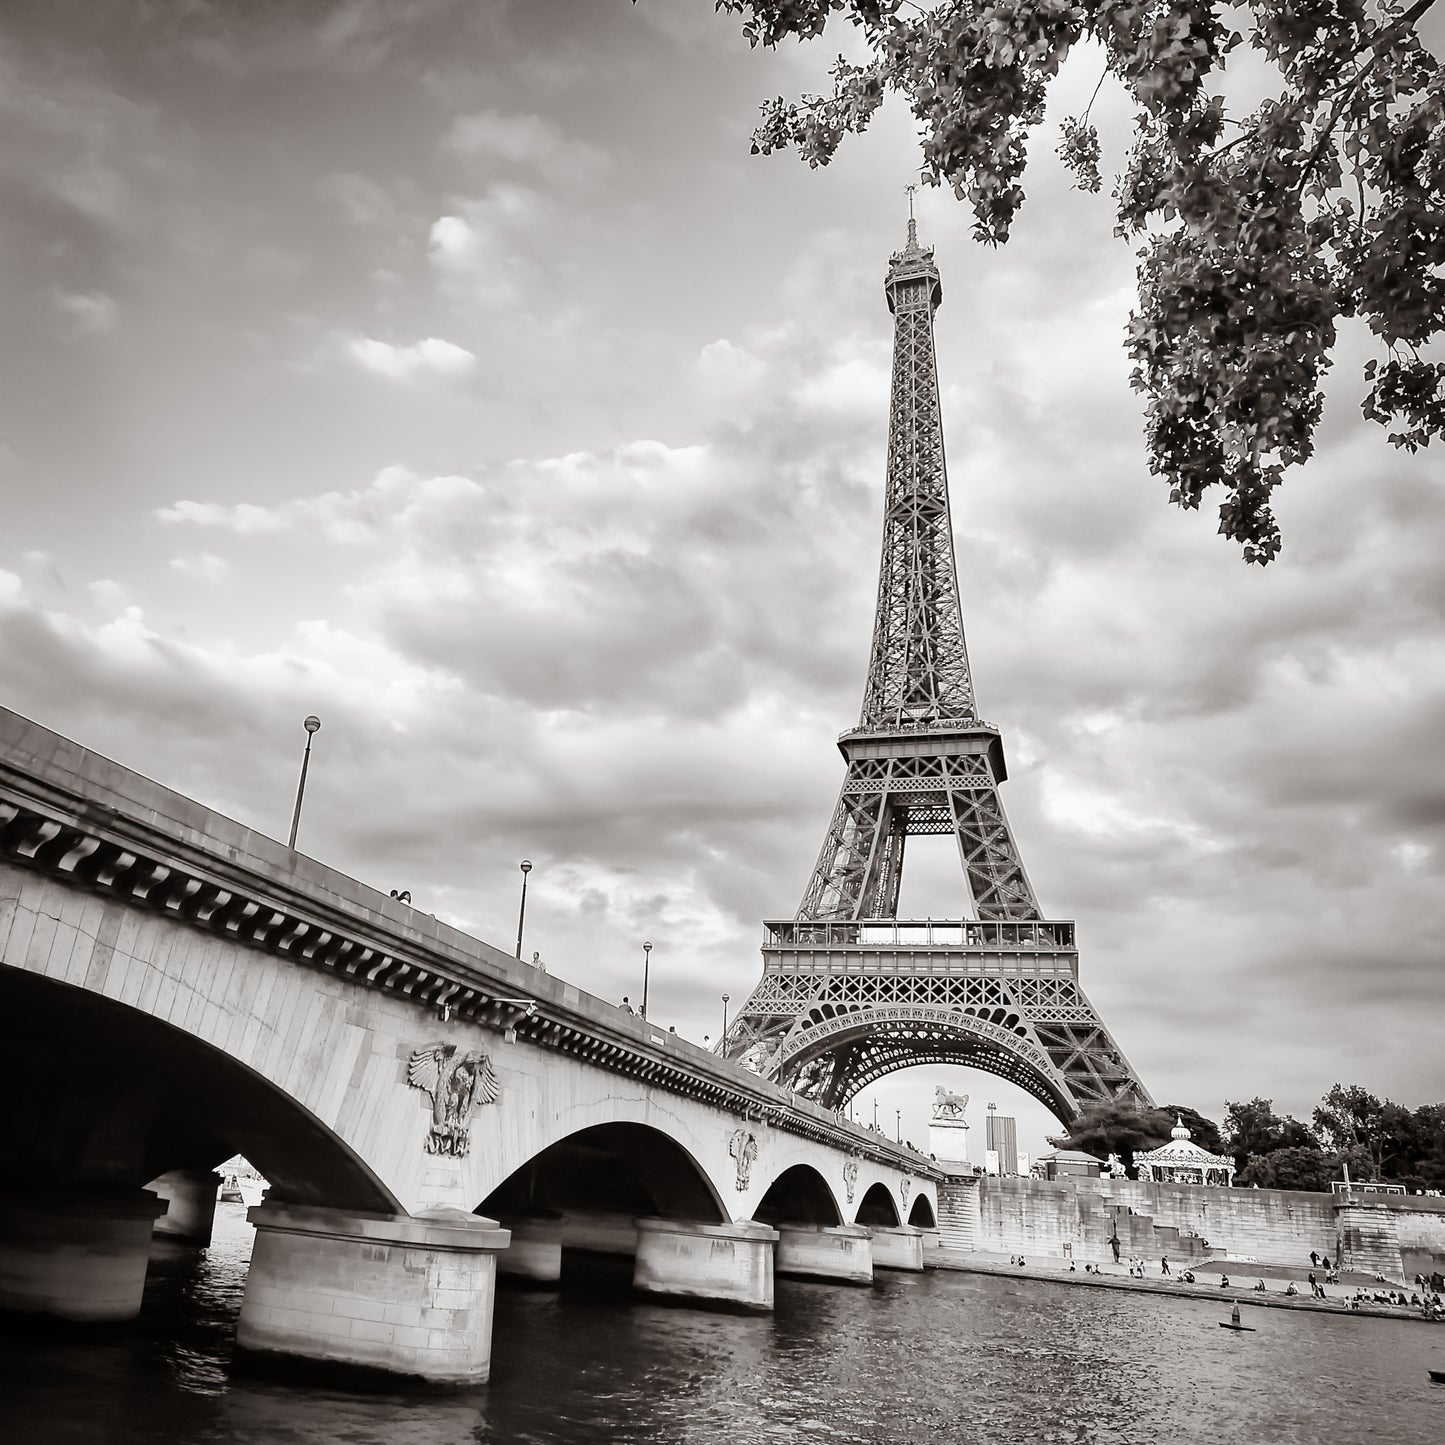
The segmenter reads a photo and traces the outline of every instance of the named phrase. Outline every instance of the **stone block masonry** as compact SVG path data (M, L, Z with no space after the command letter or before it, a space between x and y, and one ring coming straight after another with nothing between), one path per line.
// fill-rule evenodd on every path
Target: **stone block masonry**
M870 1229L860 1225L825 1226L813 1224L780 1223L776 1226L779 1234L775 1255L775 1274L870 1285L874 1279Z
M1340 1203L1338 1210L1339 1240L1338 1262L1341 1268L1382 1277L1392 1283L1403 1283L1404 1277L1401 1250L1395 1213L1382 1204Z
M645 1294L748 1311L772 1311L774 1297L774 1246L779 1238L778 1230L748 1221L727 1225L649 1218L636 1220L638 1244L634 1273L634 1288Z
M1058 1256L1068 1253L1079 1262L1112 1260L1111 1237L1118 1237L1121 1255L1186 1260L1205 1254L1293 1265L1308 1261L1311 1251L1393 1280L1409 1276L1401 1256L1418 1268L1445 1250L1445 1199L1371 1195L1368 1205L1324 1193L1148 1183L1136 1181L1077 1178L1054 1181L986 1178L978 1181L951 1179L940 1186L940 1225L962 1239L976 1197L977 1224L968 1247L988 1253Z
M1290 1263L1307 1260L1311 1250L1323 1256L1336 1254L1338 1235L1333 1196L1308 1192L1222 1188L1080 1178L1054 1181L988 1178L980 1181L977 1249L1005 1253L1062 1255L1067 1244L1076 1260L1102 1262L1113 1258L1110 1239L1117 1233L1123 1255L1187 1257L1201 1253L1207 1240L1210 1253Z
M237 1346L260 1360L310 1365L319 1371L356 1370L399 1376L438 1387L483 1384L489 1376L497 1254L509 1245L509 1233L491 1221L459 1210L437 1209L415 1217L392 1217L269 1203L248 1211L257 1234L237 1330Z
M38 1194L21 1198L0 1198L0 1311L42 1315L77 1322L112 1323L134 1319L140 1310L154 1222L166 1207L154 1194L143 1191L96 1191L91 1194Z

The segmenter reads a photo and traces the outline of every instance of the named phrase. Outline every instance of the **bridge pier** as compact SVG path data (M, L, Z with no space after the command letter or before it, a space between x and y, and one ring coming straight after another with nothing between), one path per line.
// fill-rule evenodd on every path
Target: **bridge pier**
M778 1230L749 1220L727 1225L653 1218L637 1219L637 1250L633 1280L635 1289L650 1295L751 1311L772 1311L774 1297L773 1248L779 1237Z
M558 1285L562 1275L563 1221L560 1213L549 1214L505 1215L500 1220L501 1226L510 1232L511 1244L497 1256L497 1271L499 1276L541 1287Z
M635 1258L638 1246L638 1231L634 1216L615 1212L568 1210L562 1213L562 1244L564 1249L585 1253Z
M0 1198L0 1310L87 1322L118 1322L135 1318L141 1307L153 1226L164 1206L154 1194L141 1190L106 1192L99 1188L92 1193Z
M257 1231L237 1332L237 1345L253 1359L308 1372L398 1375L431 1385L466 1386L484 1383L489 1375L497 1255L508 1246L509 1234L490 1219L446 1207L411 1216L390 1216L267 1202L247 1212Z
M155 1220L154 1235L176 1242L204 1246L210 1244L220 1179L212 1169L197 1170L173 1170L159 1176L146 1186L147 1191L155 1195L169 1207Z
M872 1258L874 1267L919 1272L923 1271L923 1229L911 1225L888 1226L874 1224L869 1226L872 1232Z
M856 1225L829 1226L780 1222L774 1226L778 1232L774 1268L777 1275L870 1285L873 1280L873 1257L870 1232L866 1226Z

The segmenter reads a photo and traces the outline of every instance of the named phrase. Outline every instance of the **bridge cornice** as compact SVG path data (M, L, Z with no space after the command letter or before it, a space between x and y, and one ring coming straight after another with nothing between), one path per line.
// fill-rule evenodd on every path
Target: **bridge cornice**
M917 1176L942 1177L936 1167L917 1154L860 1128L723 1058L644 1022L553 976L541 974L494 948L93 753L0 708L0 859L66 883L336 976L358 986L405 998L422 1010L458 1017L814 1142L828 1145Z

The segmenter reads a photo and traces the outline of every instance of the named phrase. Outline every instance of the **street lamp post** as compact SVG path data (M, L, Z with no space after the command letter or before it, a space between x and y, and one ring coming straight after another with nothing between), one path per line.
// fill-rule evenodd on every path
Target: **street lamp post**
M901 1143L901 1109L895 1109L896 1119L896 1142Z
M520 898L516 950L516 959L521 960L528 875L533 866L530 860L524 859L519 864L522 875L522 882Z
M650 953L653 946L650 941L644 941L643 945L644 957L644 984L640 1014L643 1019L647 1018L650 968Z
M728 1026L728 1007L730 1000L730 995L725 992L721 995L723 1006L723 1025L721 1037L725 1045Z
M288 845L290 849L295 850L296 840L310 757L312 738L321 726L321 720L316 715L307 715L303 724L307 734L307 739L298 784Z

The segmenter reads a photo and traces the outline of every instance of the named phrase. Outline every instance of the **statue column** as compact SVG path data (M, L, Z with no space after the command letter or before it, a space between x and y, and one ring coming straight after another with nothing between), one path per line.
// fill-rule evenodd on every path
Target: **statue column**
M948 1106L950 1111L944 1112L942 1106L937 1105L929 1126L929 1151L938 1162L961 1163L968 1161L967 1144L967 1134L969 1126L964 1118L961 1105Z
M237 1332L237 1345L255 1360L332 1375L385 1374L440 1386L472 1386L488 1380L497 1255L509 1245L509 1234L492 1220L454 1208L434 1208L413 1216L391 1216L268 1202L247 1212L257 1231Z

